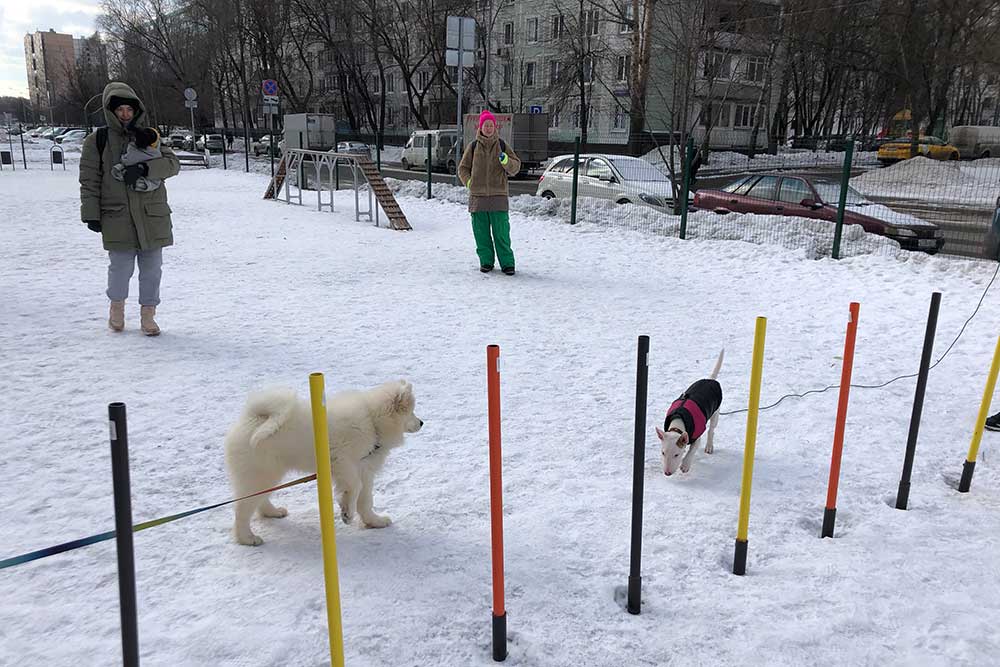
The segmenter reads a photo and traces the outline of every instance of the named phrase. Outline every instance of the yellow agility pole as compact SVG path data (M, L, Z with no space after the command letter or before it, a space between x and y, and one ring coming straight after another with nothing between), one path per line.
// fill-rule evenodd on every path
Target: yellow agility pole
M333 506L332 481L326 403L325 399L324 378L323 373L311 373L310 378L310 391L317 470L317 485L319 502L327 609L331 662L331 667L344 667L343 635L336 544L336 536Z
M987 418L992 398L1000 371L1000 338L998 338L993 358L972 439L968 455L963 467L963 471L958 490L964 493L969 491L980 444L984 429L984 425Z
M735 575L744 575L746 570L750 500L759 406L766 330L766 318L757 316L756 320L748 410L738 526L733 569Z

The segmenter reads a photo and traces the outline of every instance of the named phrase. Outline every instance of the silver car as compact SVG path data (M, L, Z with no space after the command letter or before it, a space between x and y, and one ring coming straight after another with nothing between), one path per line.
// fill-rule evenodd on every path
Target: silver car
M371 150L367 144L360 142L349 141L347 142L339 142L336 147L335 152L340 153L362 155L368 157L371 155Z
M578 196L612 200L619 204L634 204L647 206L660 210L670 209L673 205L673 190L669 178L647 161L636 157L606 154L581 154L579 158L578 175ZM539 180L536 195L547 198L567 198L572 197L573 155L564 155L553 158ZM689 201L694 197L689 193Z

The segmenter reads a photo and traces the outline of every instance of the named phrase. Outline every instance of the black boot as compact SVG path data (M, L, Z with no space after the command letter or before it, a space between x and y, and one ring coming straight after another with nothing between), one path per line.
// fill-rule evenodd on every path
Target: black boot
M502 268L502 272L506 275L514 275L515 273L515 268L512 266L508 267L504 267Z
M989 417L985 421L985 429L993 431L1000 431L1000 412Z
M494 269L494 265L481 265L479 270L483 273L487 273L490 272Z

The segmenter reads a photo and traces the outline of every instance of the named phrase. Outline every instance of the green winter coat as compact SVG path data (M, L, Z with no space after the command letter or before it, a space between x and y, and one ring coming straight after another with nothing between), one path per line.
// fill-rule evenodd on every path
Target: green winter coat
M136 127L146 127L144 106L130 86L119 82L111 82L104 88L102 102L108 129L108 137L102 160L97 151L96 131L85 138L82 148L79 179L81 188L81 221L100 221L104 248L108 250L155 249L172 245L172 227L165 183L155 190L147 192L136 192L111 176L111 167L119 162L130 138L127 131L109 106L112 97L127 98L135 101L136 112L130 124ZM160 143L162 157L148 161L148 179L166 179L179 173L179 162L172 150Z

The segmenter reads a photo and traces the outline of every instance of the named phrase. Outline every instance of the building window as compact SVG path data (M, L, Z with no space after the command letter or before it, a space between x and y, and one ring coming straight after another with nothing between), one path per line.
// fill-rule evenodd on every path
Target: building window
M400 122L403 127L407 128L411 125L410 116L410 108L405 106L400 108Z
M527 87L531 87L535 85L535 68L536 66L534 62L525 63L524 74L524 85Z
M572 116L572 125L575 129L580 127L581 110L580 104L576 104L575 109Z
M612 130L617 131L625 131L626 115L624 111L621 107L617 107L615 111Z
M514 44L514 25L511 21L503 24L503 31L504 35L503 40L503 44L510 46Z
M446 69L448 70L448 76L449 80L453 85L458 83L458 66L450 66Z
M730 79L731 63L730 57L726 54L718 52L710 52L705 54L704 59L703 75L705 79Z
M388 126L395 126L395 115L394 111L395 111L393 107L387 107L386 110L385 124Z
M556 86L560 82L561 78L562 63L558 61L554 61L550 63L550 86Z
M551 19L551 39L557 39L563 37L565 34L566 29L565 24L565 19L563 15L553 15Z
M380 81L380 77L376 74L371 77L371 86L370 88L372 93L377 94L381 92L380 86L381 82Z
M509 63L505 63L503 66L503 80L502 87L505 89L509 89L512 84L513 65Z
M758 83L763 83L765 79L767 60L763 57L748 57L745 64L744 79L749 82Z
M419 83L421 91L424 91L428 89L430 82L430 73L427 71L419 71Z
M395 80L396 80L394 72L387 72L386 75L386 92L395 92Z
M735 104L735 114L734 127L739 128L750 128L754 126L755 114L755 105Z
M730 126L730 104L712 105L712 114L714 119L712 123L712 127L719 127L726 128ZM703 105L701 111L699 118L699 126L708 127L708 105Z
M587 35L599 35L599 10L590 10L585 13L585 29Z
M591 83L594 81L597 71L595 60L591 55L584 60L582 73L584 82L587 83Z
M631 71L631 57L630 53L625 55L619 55L617 59L617 82L625 82L629 79Z
M528 18L526 24L527 31L526 29L528 43L536 43L539 39L539 18Z
M549 118L549 122L550 128L559 128L561 120L560 118L561 112L561 107L557 105L553 105L550 111Z
M627 4L625 5L624 20L619 26L619 32L623 34L633 32L635 27L634 7L631 1L627 0Z

